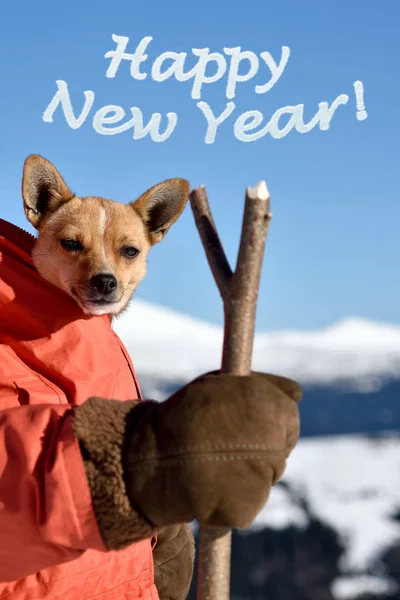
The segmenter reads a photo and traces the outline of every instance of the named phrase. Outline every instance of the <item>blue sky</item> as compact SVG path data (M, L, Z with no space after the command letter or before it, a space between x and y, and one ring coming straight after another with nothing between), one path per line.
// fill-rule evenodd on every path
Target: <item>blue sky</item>
M400 9L398 2L346 1L325 2L289 0L233 2L226 0L195 3L172 0L167 3L124 1L111 3L100 0L25 3L17 0L3 4L0 13L0 159L0 216L25 228L20 189L23 160L29 153L39 153L53 161L77 195L99 195L128 202L162 179L178 176L187 178L193 187L205 183L220 234L231 261L236 259L245 188L265 178L270 189L274 216L268 238L260 292L257 322L258 331L289 327L314 329L350 315L400 324L400 282L398 273L400 205L399 182L399 76L400 43L398 32ZM125 63L112 80L104 77L110 61L103 54L115 47L111 34L129 36L131 53L144 36L153 36L142 71L149 71L156 56L165 51L187 52L193 65L192 48L205 48L222 53L224 47L240 46L257 54L267 50L278 60L282 45L290 46L291 54L282 77L267 94L254 94L254 85L266 82L268 70L265 65L251 81L237 85L235 117L220 125L214 144L205 144L206 120L190 95L192 82L133 80ZM222 306L188 207L162 244L150 254L148 276L139 289L139 297L218 323L222 320ZM139 106L146 122L154 112L179 114L177 128L165 143L156 143L148 138L133 141L131 131L108 137L94 132L90 117L77 131L69 128L60 109L54 113L54 123L44 123L41 116L55 93L58 79L67 81L73 106L79 114L85 89L95 92L93 113L104 105ZM314 129L305 135L294 131L280 140L268 135L250 144L235 139L233 123L242 112L255 109L263 112L266 122L282 106L304 103L306 119L312 119L321 101L331 102L342 93L350 95L348 104L337 109L328 132ZM226 106L225 79L203 87L202 98L219 114ZM358 122L353 83L363 81L368 119Z

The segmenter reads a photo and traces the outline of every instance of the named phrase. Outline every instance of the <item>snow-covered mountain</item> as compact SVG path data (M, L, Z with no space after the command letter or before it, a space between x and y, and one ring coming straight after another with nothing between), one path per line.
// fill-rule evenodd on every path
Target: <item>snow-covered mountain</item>
M294 378L304 384L328 384L343 381L359 389L368 391L375 388L384 379L400 376L400 326L381 324L357 318L349 318L319 331L283 331L257 334L255 338L253 361L253 369L269 371ZM222 339L222 329L185 315L135 299L128 311L115 321L114 328L123 340L131 354L137 371L140 375L166 381L179 381L188 380L204 372L218 368L221 359Z
M373 323L361 319L351 318L317 332L283 331L256 334L252 368L292 377L303 384L304 399L300 406L302 417L302 434L306 436L369 432L385 430L400 430L400 412L398 408L398 398L400 394L400 326ZM145 396L162 400L182 385L202 373L218 368L221 358L223 329L170 310L135 300L129 311L116 321L114 327L126 344L133 358Z

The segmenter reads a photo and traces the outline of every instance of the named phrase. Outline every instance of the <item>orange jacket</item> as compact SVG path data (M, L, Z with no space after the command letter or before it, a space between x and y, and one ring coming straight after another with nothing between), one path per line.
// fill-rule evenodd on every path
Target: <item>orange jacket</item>
M109 317L85 317L75 302L64 293L42 279L33 266L30 255L34 240L29 234L0 219L0 600L37 600L43 598L65 600L117 600L128 599L159 600L155 586L151 540L145 540L118 552L106 552L96 523L79 447L72 431L71 405L79 405L92 395L108 398L132 400L141 397L131 361L126 350L112 329Z

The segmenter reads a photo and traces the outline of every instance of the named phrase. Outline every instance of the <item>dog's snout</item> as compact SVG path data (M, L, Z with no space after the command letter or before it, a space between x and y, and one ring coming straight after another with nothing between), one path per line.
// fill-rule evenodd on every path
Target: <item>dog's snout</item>
M111 294L115 292L117 287L117 281L114 275L110 274L99 274L91 278L91 285L100 293L105 296Z

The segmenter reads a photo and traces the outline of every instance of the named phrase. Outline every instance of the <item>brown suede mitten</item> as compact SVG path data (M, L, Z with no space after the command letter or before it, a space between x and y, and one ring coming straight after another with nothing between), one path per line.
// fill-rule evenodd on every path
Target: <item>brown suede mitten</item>
M235 528L247 528L265 504L272 486L283 474L287 458L297 441L299 433L299 416L297 404L301 397L301 387L290 379L254 372L248 377L211 373L194 380L161 404L153 401L125 402L92 398L74 410L74 432L79 441L98 525L106 547L110 549L122 548L137 540L151 537L167 526L191 522L196 519L202 524Z
M299 418L297 404L302 391L296 383L286 379L256 372L247 377L213 373L200 377L181 389L163 403L145 402L139 405L128 415L127 444L123 457L127 493L134 508L156 527L198 520L200 524L241 528L248 528L264 505L269 495L271 485L277 482L284 470L287 457L297 441L299 433Z
M160 600L185 600L188 594L193 573L195 550L194 539L191 531L188 525L184 524L167 527L158 534L157 543L153 551L154 566L155 572L155 582Z

